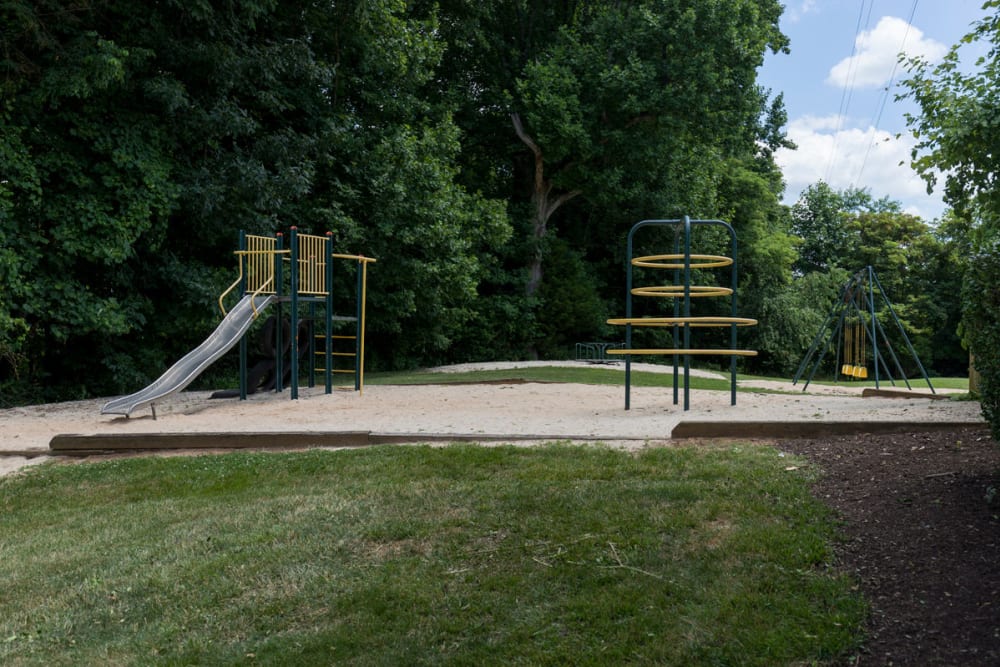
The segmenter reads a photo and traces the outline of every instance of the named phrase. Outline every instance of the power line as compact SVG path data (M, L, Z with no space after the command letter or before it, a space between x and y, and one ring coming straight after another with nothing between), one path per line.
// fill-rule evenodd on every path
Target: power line
M899 62L898 55L893 64L888 83L884 89L874 121L871 123L870 136L866 150L856 178L854 184L859 184L874 142L874 137L879 125L894 82ZM899 50L899 54L904 52L906 41L914 18L918 3L918 0L913 0L913 2Z
M848 60L848 70L835 125L834 134L834 143L825 173L824 181L829 182L833 167L836 161L840 133L843 128L844 119L849 109L855 86L855 81L858 67L856 58L858 39L863 30L867 30L870 23L874 0L869 3L867 17L865 13L865 0L861 0L854 38L853 37L851 55ZM861 23L864 16L864 24Z

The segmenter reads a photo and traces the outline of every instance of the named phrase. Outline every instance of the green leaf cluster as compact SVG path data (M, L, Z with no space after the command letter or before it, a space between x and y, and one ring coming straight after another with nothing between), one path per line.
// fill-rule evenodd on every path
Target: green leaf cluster
M980 388L984 414L996 434L1000 432L1000 359L996 355L1000 324L996 317L995 281L1000 233L1000 191L996 186L999 157L995 149L1000 137L1000 2L989 0L982 5L987 17L973 25L971 31L952 47L940 63L934 65L921 57L906 61L909 77L902 82L905 92L900 96L917 102L920 112L907 118L909 128L916 141L911 164L925 179L929 192L940 185L946 201L953 207L953 214L942 226L941 232L952 248L952 296L960 291L953 286L961 280L962 334L982 379ZM982 52L969 68L964 58L970 48Z
M136 5L135 1L13 0L0 4L0 403L134 391L199 342L219 321L215 300L235 275L238 233L332 232L338 249L379 258L368 276L368 368L385 370L476 359L568 356L575 342L621 338L605 321L624 312L625 237L636 220L688 216L731 221L739 239L739 314L760 320L741 340L761 355L745 363L749 370L788 374L807 345L841 269L872 262L905 296L892 295L926 352L957 349L941 332L956 321L938 295L955 286L944 277L955 250L888 200L875 201L864 191L836 193L820 183L792 210L779 204L784 185L773 152L788 147L782 98L756 84L765 53L788 51L778 0L659 0L552 3L529 0L353 0L335 3L281 3L274 0L207 0ZM697 252L729 254L725 238L699 238ZM671 239L650 236L642 252L667 252ZM722 312L726 304L704 304L703 314Z

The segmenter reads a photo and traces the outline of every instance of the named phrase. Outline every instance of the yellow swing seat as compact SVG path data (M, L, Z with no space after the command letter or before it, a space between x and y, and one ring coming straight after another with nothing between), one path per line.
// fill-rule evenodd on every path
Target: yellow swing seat
M867 379L868 375L866 366L856 366L853 370L853 377L860 379Z

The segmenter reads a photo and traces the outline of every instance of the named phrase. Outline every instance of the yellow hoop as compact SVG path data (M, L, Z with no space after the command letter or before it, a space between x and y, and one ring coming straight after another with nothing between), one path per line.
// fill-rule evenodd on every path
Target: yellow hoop
M660 260L684 260L685 254L662 254L633 258L631 262L633 266L652 268L675 269L685 269L685 263L665 262ZM696 254L692 254L687 256L692 260L698 260L690 262L689 267L693 269L713 268L733 265L733 260L727 256Z
M623 355L709 355L732 356L741 356L746 357L757 356L757 351L753 350L723 349L666 349L655 348L651 349L610 349L606 350L606 354Z
M683 285L664 285L660 286L651 286L632 288L631 293L636 296L642 296L666 298L674 298L683 297L685 293L685 289ZM689 293L692 298L703 297L729 296L733 293L733 289L724 287L712 286L689 286Z
M757 319L734 317L697 316L699 317L658 317L614 318L606 320L609 325L626 325L660 327L674 326L688 324L692 327L721 327L733 325L740 326L753 326L758 323Z

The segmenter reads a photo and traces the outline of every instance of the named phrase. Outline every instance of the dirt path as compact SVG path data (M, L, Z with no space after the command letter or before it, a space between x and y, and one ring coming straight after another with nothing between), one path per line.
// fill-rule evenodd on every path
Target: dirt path
M806 456L825 471L815 488L817 497L834 508L844 521L838 555L839 565L858 579L871 606L867 640L862 651L843 663L849 665L942 667L946 666L981 667L1000 665L1000 567L996 566L1000 545L1000 447L983 428L974 428L945 432L855 436L781 442L780 448Z

